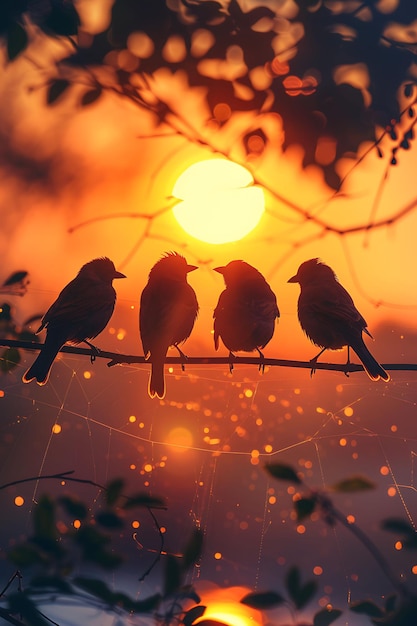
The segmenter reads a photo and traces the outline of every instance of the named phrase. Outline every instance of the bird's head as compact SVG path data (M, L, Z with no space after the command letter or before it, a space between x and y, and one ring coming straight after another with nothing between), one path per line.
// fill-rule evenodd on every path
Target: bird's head
M336 277L332 269L318 258L314 258L304 262L300 265L296 274L287 281L289 283L299 283L301 286L306 285L318 280L322 281L331 279L335 281Z
M264 280L264 278L258 270L244 261L240 260L233 260L226 265L214 268L215 271L223 275L226 286L232 286L238 284L243 281L249 281L255 279L260 279Z
M127 278L123 273L116 271L114 264L108 257L101 257L93 260L83 265L79 272L79 275L88 276L110 284L111 284L113 279L122 278Z
M186 279L188 273L197 269L199 267L187 263L186 259L181 255L176 252L167 252L153 267L150 272L149 277L164 278L181 281Z

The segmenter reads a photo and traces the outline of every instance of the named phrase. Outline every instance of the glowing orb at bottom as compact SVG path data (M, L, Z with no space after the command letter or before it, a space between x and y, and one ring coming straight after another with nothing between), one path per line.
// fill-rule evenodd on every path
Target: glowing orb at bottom
M195 626L204 626L210 623L224 624L226 626L261 626L263 620L254 618L254 611L247 610L244 606L237 603L232 603L220 602L207 607L202 618L195 622Z
M215 244L237 241L241 239L255 228L261 219L265 207L263 190L253 185L254 181L250 172L242 166L225 159L212 159L199 162L192 165L181 174L174 186L172 195L181 201L173 208L174 216L185 231L194 237L202 241Z
M193 445L193 437L191 432L187 428L181 427L175 427L168 432L166 439L166 443L173 447L175 451L179 452L187 450L189 447Z

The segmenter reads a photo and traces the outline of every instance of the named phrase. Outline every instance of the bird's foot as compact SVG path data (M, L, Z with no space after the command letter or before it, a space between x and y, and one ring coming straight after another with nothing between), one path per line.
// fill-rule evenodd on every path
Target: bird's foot
M317 358L318 357L315 357L309 361L311 365L310 375L311 379L316 372Z
M174 346L177 350L181 359L183 359L183 361L181 363L181 369L184 373L185 369L185 361L187 361L188 357L179 347L177 344L174 344Z
M229 371L231 375L232 373L234 368L234 364L233 362L236 358L234 354L230 351L229 352Z
M84 344L85 343L90 347L91 351L90 360L91 364L95 364L94 363L96 359L99 355L101 351L99 348L88 341L86 340L84 340Z
M264 373L265 365L264 358L264 354L257 348L259 355L259 364L258 368L259 372L263 374Z

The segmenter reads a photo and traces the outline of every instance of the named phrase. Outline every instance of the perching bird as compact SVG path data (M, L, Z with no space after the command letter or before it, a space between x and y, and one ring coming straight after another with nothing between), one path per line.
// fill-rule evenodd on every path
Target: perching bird
M217 351L220 337L228 350L230 359L229 366L233 370L232 360L236 351L243 351L250 352L257 350L260 357L260 364L259 369L263 371L263 362L264 356L260 349L265 347L272 338L275 327L275 320L280 316L275 295L261 273L252 266L241 260L233 260L225 266L213 269L223 275L226 286L225 290L221 293L213 315L214 319L214 344Z
M390 381L390 376L371 354L365 344L362 337L363 332L372 337L367 329L367 324L365 320L356 308L350 295L340 283L332 269L317 258L313 258L301 264L296 275L287 281L300 284L301 291L298 302L298 316L302 329L314 344L322 348L320 352L311 362L316 363L320 355L327 349L337 350L347 346L348 350L347 364L349 364L349 352L351 347L361 361L369 377L373 380L379 380ZM314 365L311 373L314 373Z
M45 314L37 333L46 328L46 335L45 344L34 362L22 378L23 382L29 382L35 378L40 386L47 382L52 364L61 347L67 342L74 344L84 342L97 352L98 350L87 341L92 339L102 332L109 321L114 309L116 298L116 293L112 285L113 278L125 278L125 275L117 271L112 261L106 257L95 259L83 265L77 275L61 292L58 297Z
M145 358L149 358L151 362L151 372L148 388L148 392L151 398L156 396L162 399L165 394L164 365L165 357L169 347L174 346L182 357L186 358L179 347L191 334L198 312L198 304L195 292L187 281L187 274L197 269L195 265L189 265L184 257L174 252L168 252L151 268L148 281L142 293L140 301L140 315L139 319L140 333Z

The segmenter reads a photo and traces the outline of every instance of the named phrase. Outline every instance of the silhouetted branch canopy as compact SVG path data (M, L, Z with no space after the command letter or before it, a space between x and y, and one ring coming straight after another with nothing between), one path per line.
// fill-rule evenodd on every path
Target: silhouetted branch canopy
M299 143L304 149L304 166L314 163L322 168L328 184L337 189L340 183L336 165L341 156L356 156L362 142L374 142L377 150L380 137L387 134L392 138L391 163L396 164L399 151L409 149L414 136L415 75L417 40L417 3L413 0L367 0L361 2L322 0L295 0L291 2L256 2L243 9L238 0L115 0L105 28L100 32L89 33L79 4L62 0L48 1L22 0L3 2L0 8L0 22L10 63L28 46L27 17L49 36L70 38L67 56L58 65L59 74L49 85L47 104L52 105L62 97L78 70L91 80L80 102L85 107L99 99L103 89L109 88L108 72L104 83L96 69L104 67L111 71L112 88L155 114L158 123L165 122L172 108L159 97L150 97L149 77L162 67L172 72L185 71L190 88L203 88L211 122L221 129L235 112L252 111L258 116L260 126L248 128L241 139L246 154L262 152L270 140L262 122L263 116L275 114L282 124L282 150Z

